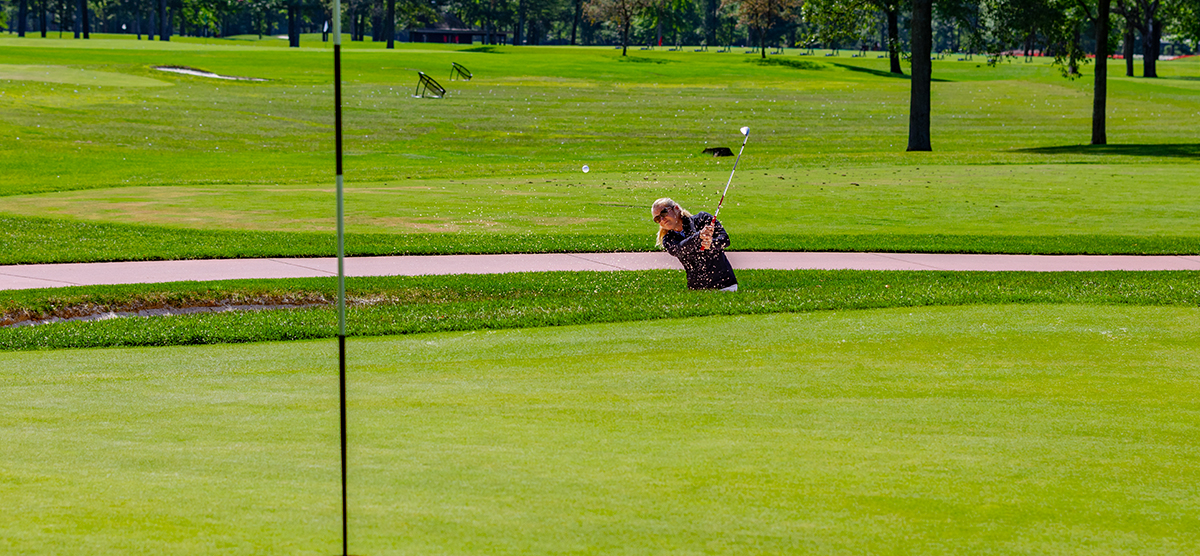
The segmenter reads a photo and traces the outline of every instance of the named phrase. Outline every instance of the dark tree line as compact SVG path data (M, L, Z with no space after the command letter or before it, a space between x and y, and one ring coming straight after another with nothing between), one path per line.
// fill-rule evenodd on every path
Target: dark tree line
M513 44L637 44L652 47L682 45L752 45L761 48L781 45L888 50L891 72L901 73L901 58L911 49L914 9L925 9L907 0L344 0L343 27L353 40L393 41L406 30L440 26L506 33ZM85 39L93 32L142 34L167 41L174 34L205 36L287 34L294 46L302 33L323 32L332 6L330 0L0 0L10 33L68 32ZM1083 13L1099 10L1098 0L938 0L930 3L930 51L997 53L1002 49L1072 58L1072 50L1095 52L1095 17ZM1200 0L1110 0L1111 44L1120 44L1126 57L1126 74L1133 74L1133 54L1145 54L1144 75L1155 76L1159 42L1166 36L1194 41L1200 34Z

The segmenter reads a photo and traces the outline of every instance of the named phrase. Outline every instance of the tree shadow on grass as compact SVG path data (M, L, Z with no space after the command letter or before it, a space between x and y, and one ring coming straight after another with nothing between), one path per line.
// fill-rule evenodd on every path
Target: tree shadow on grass
M1016 149L1015 152L1052 155L1073 154L1108 155L1143 157L1162 157L1200 159L1200 143L1195 144L1128 144L1106 145L1073 145Z
M887 71L861 67L847 64L830 61L826 61L826 63L851 71L866 73L881 77L894 78L907 80L911 80L911 76L906 74L897 74ZM950 80L935 78L931 78L931 82L953 82Z

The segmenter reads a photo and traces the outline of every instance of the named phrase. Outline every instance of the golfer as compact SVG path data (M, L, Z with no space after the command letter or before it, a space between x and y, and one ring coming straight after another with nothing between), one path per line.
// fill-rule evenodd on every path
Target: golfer
M712 215L702 212L693 216L669 198L660 198L653 203L651 211L654 222L660 226L657 245L679 260L686 271L688 289L707 290L737 291L737 279L723 250L730 244L728 235L718 221L714 221Z

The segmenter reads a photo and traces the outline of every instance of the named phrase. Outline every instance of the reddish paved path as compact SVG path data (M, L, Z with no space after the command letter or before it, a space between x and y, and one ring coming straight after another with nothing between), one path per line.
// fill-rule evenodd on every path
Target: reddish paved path
M995 271L1200 270L1200 256L1089 256L975 255L863 253L729 252L729 258L736 269L817 269ZM308 259L242 259L25 265L0 266L0 290L88 285L218 280L252 278L288 278L333 276L337 274L336 258ZM610 253L407 256L347 258L345 263L347 276L477 274L531 271L601 271L681 268L675 259L661 252L648 253Z

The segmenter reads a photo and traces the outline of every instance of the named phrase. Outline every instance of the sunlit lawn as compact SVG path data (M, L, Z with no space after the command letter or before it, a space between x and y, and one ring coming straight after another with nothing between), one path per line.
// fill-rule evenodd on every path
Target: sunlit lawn
M772 236L743 248L814 248L799 236L866 235L864 248L885 250L898 234L930 249L956 250L997 237L1105 236L1136 253L1136 236L1197 238L1196 159L1200 154L1197 128L1180 124L1200 116L1200 61L1163 61L1162 79L1125 78L1114 60L1110 88L1109 147L1090 147L1090 77L1067 81L1044 59L987 65L982 57L935 61L933 153L905 153L909 82L886 74L884 59L798 55L796 50L766 60L742 53L635 51L625 60L612 48L399 46L395 51L356 42L345 52L348 213L350 233L512 235L553 238L570 232L622 236L600 248L635 248L648 227L643 210L656 197L672 196L694 210L712 210L731 161L701 154L707 146L737 147L742 124L753 130L724 218L734 233ZM310 37L304 49L252 47L272 40L154 42L121 40L0 39L0 132L13 139L0 144L0 215L80 222L160 225L183 230L322 231L332 227L332 96L329 46ZM268 78L266 83L216 81L155 71L158 64L184 65L230 75ZM452 93L443 100L411 98L418 69L444 81ZM19 238L13 244L82 243L70 232ZM448 80L450 61L469 66L477 77L469 82ZM930 233L961 235L964 241L938 243ZM472 250L464 241L451 240L438 250ZM1068 248L1091 253L1086 239ZM147 256L122 246L129 259ZM1016 249L1002 240L991 251Z
M1197 500L1197 309L1034 305L908 309L694 319L494 332L452 333L355 340L349 346L351 552L363 554L436 553L611 553L1179 554L1200 543ZM335 346L325 342L2 354L0 420L6 435L0 496L11 511L0 526L6 551L28 554L148 552L246 554L332 554L340 549Z

